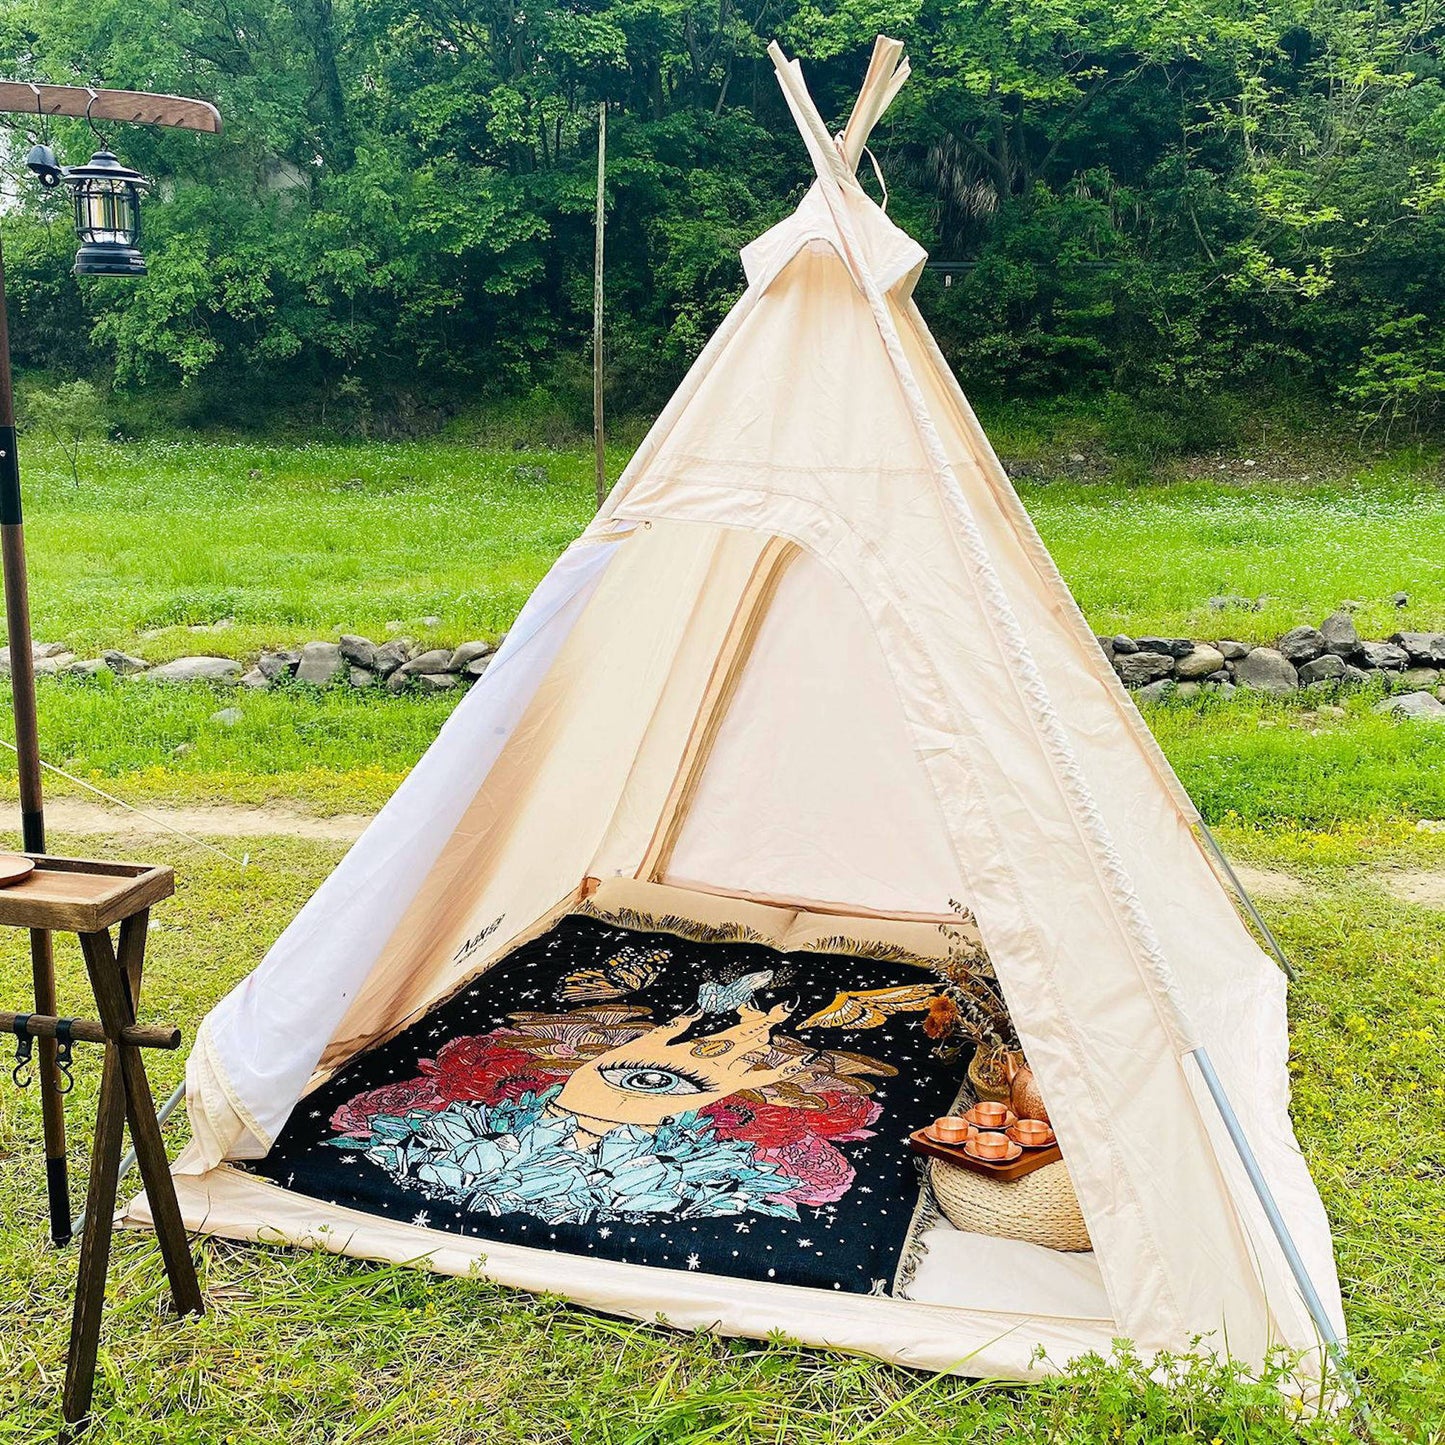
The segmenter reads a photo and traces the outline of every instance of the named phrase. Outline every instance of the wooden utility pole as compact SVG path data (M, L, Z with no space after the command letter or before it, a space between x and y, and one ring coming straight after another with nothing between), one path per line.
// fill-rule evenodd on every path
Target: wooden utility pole
M594 254L593 369L594 452L596 504L600 511L607 497L604 420L603 364L603 332L606 120L606 101L599 103L599 116Z
M24 850L44 854L45 836L27 575L2 255L0 258L0 538ZM56 115L181 128L215 134L221 129L219 112L209 103L176 96L0 80L0 112L48 116ZM51 1238L57 1246L69 1242L71 1230L63 1098L59 1090L55 1040L41 1036L38 1048ZM38 926L30 931L35 1014L56 1015L57 996L50 932Z

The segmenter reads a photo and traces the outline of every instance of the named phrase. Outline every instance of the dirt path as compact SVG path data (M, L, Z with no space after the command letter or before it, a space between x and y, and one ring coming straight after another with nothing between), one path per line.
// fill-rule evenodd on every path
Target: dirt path
M47 829L57 834L94 835L140 838L162 837L178 832L217 839L247 837L293 837L311 840L353 841L371 821L368 816L354 814L320 817L282 806L251 807L226 805L202 805L183 807L147 804L141 814L80 800L57 799L47 802L45 810Z
M199 805L182 807L149 804L142 815L82 800L56 799L46 805L47 826L57 835L102 835L115 838L149 839L168 836L175 831L215 840L276 836L325 841L354 842L370 821L369 816L354 814L320 817L284 806ZM1404 869L1379 872L1373 881L1399 901L1421 907L1445 911L1445 870ZM1304 896L1309 889L1305 880L1285 870L1236 864L1236 871L1247 892L1260 901L1290 901Z

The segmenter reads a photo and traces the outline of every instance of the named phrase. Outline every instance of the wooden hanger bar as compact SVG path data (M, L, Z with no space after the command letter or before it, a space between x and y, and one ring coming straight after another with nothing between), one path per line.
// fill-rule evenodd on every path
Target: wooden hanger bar
M153 125L216 134L223 128L219 111L208 102L170 95L0 80L0 112L51 116L88 117L94 121Z
M0 1038L15 1033L17 1020L24 1020L25 1033L34 1038L56 1038L59 1023L69 1022L71 1039L78 1042L104 1044L110 1040L101 1022L79 1018L63 1020L54 1016L33 1014L23 1015L0 1011ZM174 1050L180 1048L181 1031L175 1027L163 1025L133 1025L123 1028L116 1040L129 1046Z

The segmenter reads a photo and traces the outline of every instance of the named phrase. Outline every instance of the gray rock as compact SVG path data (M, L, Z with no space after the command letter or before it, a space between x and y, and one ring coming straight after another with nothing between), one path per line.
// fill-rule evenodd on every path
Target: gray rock
M1222 681L1217 683L1206 683L1206 689L1215 692L1226 698L1233 697L1238 689L1232 681Z
M258 667L247 672L239 679L242 685L255 690L265 690L271 688L272 680Z
M1304 625L1289 630L1279 639L1277 651L1296 666L1317 658L1326 651L1326 641L1320 630L1312 626Z
M206 656L187 656L157 666L145 674L148 680L165 684L204 682L233 685L239 681L243 669L240 663L232 659Z
M261 652L257 662L257 668L269 681L280 681L293 675L300 661L301 654L293 650L286 649Z
M357 666L352 666L349 671L348 680L350 685L354 688L364 688L375 685L378 680L377 674L372 670Z
M465 665L462 676L471 679L480 678L490 666L493 659L491 655L474 659Z
M1220 640L1216 645L1221 654L1227 661L1237 661L1245 657L1251 649L1249 645L1234 640Z
M146 671L148 665L144 659L111 648L102 653L102 658L108 667L118 676L126 676Z
M1134 695L1137 703L1157 704L1166 701L1175 690L1176 684L1170 679L1165 678L1151 682L1137 689Z
M1343 678L1345 674L1345 665L1341 657L1333 653L1326 653L1300 666L1298 674L1299 682L1306 686L1319 683L1333 683Z
M312 641L303 646L295 675L298 681L323 687L344 675L345 667L338 644L325 641Z
M1235 665L1235 676L1238 683L1253 690L1276 694L1284 694L1295 691L1298 686L1298 677L1294 665L1278 650L1266 647L1257 647Z
M430 673L419 675L417 680L423 692L438 692L450 690L459 686L458 678L454 675L447 673Z
M410 652L411 640L404 638L396 638L375 649L372 669L383 677L388 677L406 662Z
M76 663L77 659L74 653L63 651L36 658L33 665L34 671L37 675L56 675L66 671Z
M1136 638L1139 650L1163 653L1177 659L1187 656L1193 649L1195 645L1191 639L1151 637Z
M1221 669L1225 660L1223 653L1218 649L1207 644L1200 643L1195 645L1189 653L1177 661L1177 676L1184 680L1197 680Z
M109 668L103 658L85 660L72 661L63 669L64 675L72 677L87 677L109 672Z
M1126 635L1118 634L1111 639L1112 649L1115 655L1136 653L1139 649L1136 643Z
M1207 676L1203 681L1207 684L1211 684L1228 682L1232 682L1232 675L1226 668L1222 668Z
M1333 613L1323 621L1319 629L1328 652L1344 657L1352 656L1359 649L1360 640L1353 618L1348 611L1341 609Z
M1370 668L1364 668L1350 664L1346 664L1343 676L1343 682L1352 685L1367 685L1380 679L1383 675L1378 669Z
M44 659L52 659L62 655L69 654L70 650L66 644L57 642L56 643L32 642L32 657L37 661Z
M452 652L447 670L453 673L463 672L468 664L477 659L490 655L494 650L491 644L481 640L464 642Z
M442 619L438 616L432 615L423 617L421 620L423 627L434 628L440 626Z
M241 722L244 717L242 709L234 707L228 707L218 711L210 716L209 722L225 727L232 727Z
M1397 675L1392 681L1395 688L1402 691L1430 690L1437 686L1442 678L1438 668L1417 666L1408 668Z
M403 621L394 619L387 622L385 627L388 633L395 634L401 633L405 626Z
M411 686L415 680L413 675L407 673L398 667L386 677L385 682L387 689L393 693L401 693Z
M1153 681L1171 676L1174 669L1174 659L1169 655L1158 652L1142 650L1116 657L1114 667L1126 687L1141 687Z
M1412 662L1436 666L1445 662L1445 633L1399 632L1391 636L1390 642L1405 649Z
M400 671L410 676L441 674L448 671L452 654L450 649L433 649L422 653L402 664Z
M1445 722L1445 704L1429 692L1419 691L1391 696L1374 704L1374 711L1403 718Z
M365 637L351 634L343 634L339 639L340 652L343 659L355 667L374 671L377 648L375 644Z
M1176 699L1186 701L1197 698L1203 690L1201 682L1189 680L1180 682L1176 685L1174 695Z
M1361 644L1358 654L1361 664L1366 668L1394 671L1401 671L1408 665L1409 657L1404 648L1393 643L1368 641Z
M1391 603L1398 608L1403 608L1408 606L1409 602L1409 598L1407 593L1403 591L1393 593L1390 599Z

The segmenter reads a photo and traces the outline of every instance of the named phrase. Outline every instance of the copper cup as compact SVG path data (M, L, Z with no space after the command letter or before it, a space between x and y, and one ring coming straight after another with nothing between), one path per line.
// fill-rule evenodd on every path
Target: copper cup
M982 1129L1001 1129L1008 1124L1011 1112L1006 1105L1000 1102L985 1100L976 1104L970 1112L970 1119Z
M1026 1118L1018 1120L1008 1132L1022 1146L1036 1148L1046 1146L1054 1141L1054 1134L1047 1122Z
M932 1129L933 1136L941 1142L952 1144L962 1144L975 1135L977 1131L963 1116L942 1116L935 1120Z
M972 1142L972 1150L980 1158L991 1160L999 1160L1006 1159L1015 1147L1005 1134L986 1132L978 1135Z

